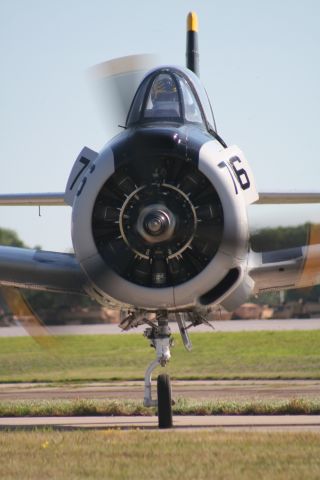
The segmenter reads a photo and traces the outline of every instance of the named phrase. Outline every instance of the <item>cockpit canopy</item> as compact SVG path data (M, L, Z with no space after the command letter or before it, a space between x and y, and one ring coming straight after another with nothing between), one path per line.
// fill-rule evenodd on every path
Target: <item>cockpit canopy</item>
M206 115L208 113L212 116L210 105L204 90L207 111L209 105L209 111L206 112L200 99L197 86L190 72L171 67L163 67L152 72L145 77L137 91L128 114L127 122L127 126L144 123L159 122L190 123L202 126L207 129L212 128L210 120Z

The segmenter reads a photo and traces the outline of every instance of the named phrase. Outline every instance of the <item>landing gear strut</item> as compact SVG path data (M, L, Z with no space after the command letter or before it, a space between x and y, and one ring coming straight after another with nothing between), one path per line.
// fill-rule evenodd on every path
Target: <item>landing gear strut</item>
M163 367L167 364L171 356L170 351L170 347L173 346L173 341L170 328L168 324L168 319L165 312L158 312L156 318L159 325L153 325L145 330L144 335L150 340L151 346L155 347L157 358L148 367L145 374L145 384L144 405L148 407L151 406L158 406L158 420L159 428L170 428L173 426L172 417L172 410L171 387L169 375L165 374L159 375L157 381L157 392L158 400L152 400L151 383L153 370L160 365Z

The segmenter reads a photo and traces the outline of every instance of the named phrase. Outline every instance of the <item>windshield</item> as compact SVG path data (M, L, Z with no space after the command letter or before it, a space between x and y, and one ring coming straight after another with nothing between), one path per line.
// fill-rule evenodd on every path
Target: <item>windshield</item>
M179 97L176 81L170 74L164 73L166 74L161 74L155 77L150 90L144 114L144 118L171 118L179 120L181 116Z
M203 111L195 89L192 83L184 73L174 68L162 68L155 71L146 77L140 86L135 96L128 115L127 125L164 121L182 123L189 123L201 125L206 129L206 124Z
M185 118L188 122L197 123L203 123L201 112L193 93L185 78L179 75L179 79L180 87L182 92L184 109L184 114Z

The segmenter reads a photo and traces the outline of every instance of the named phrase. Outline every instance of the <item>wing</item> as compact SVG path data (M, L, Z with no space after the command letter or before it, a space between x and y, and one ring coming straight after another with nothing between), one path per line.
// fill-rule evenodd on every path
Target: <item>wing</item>
M23 288L53 291L57 292L86 294L85 289L87 279L74 255L70 254L0 246L0 285L13 286ZM85 146L78 156L72 170L67 183L66 192L50 193L32 193L4 194L0 195L0 206L63 206L72 205L74 196L86 172L98 154Z
M73 254L60 253L19 248L14 247L0 246L0 285L13 286L23 288L43 290L65 293L72 293L85 294L86 277Z
M40 206L63 206L68 204L65 201L65 192L61 193L30 193L8 194L4 194L0 195L0 205L3 206L33 206L31 205Z
M249 255L249 274L255 283L255 293L271 290L288 289L309 287L320 283L320 225L312 225L310 229L308 245L300 247L269 251L265 252L257 252L251 251Z
M5 285L60 292L85 294L86 278L73 254L68 254L0 246L0 285ZM250 252L248 262L249 268L248 273L255 282L255 292L259 292L276 289L283 289L300 288L320 284L320 226L313 226L310 233L309 244L302 247L268 251L269 252ZM65 205L69 204L64 193L38 193L36 194L6 194L0 195L0 205ZM320 203L320 192L261 192L255 204L283 204Z
M320 203L320 192L259 192L259 199L254 202L254 204L299 204Z

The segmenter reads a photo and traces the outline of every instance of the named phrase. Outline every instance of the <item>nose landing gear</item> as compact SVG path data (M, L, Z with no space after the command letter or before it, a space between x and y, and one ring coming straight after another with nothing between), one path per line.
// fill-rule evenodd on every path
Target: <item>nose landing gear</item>
M125 331L143 324L149 325L144 332L144 336L149 340L152 347L155 348L157 358L150 363L145 373L144 388L144 406L149 407L155 406L158 407L158 420L159 428L172 428L173 424L172 415L172 406L175 402L172 400L170 378L168 374L160 374L157 379L157 400L152 400L152 391L151 387L153 371L159 366L165 367L171 358L170 349L174 344L168 321L168 311L157 311L155 319L149 320L147 312L137 310L129 313L123 312L123 316L120 323L120 327ZM190 312L175 312L175 316L184 345L189 352L193 348L188 333L189 328L205 323L212 327L211 325L201 313L196 311ZM187 326L186 321L190 322Z
M155 348L157 357L148 367L145 374L145 382L144 405L148 407L151 406L158 406L158 422L159 428L170 428L173 426L172 415L172 409L171 386L169 374L160 374L157 379L157 400L152 400L152 393L151 389L152 371L160 365L163 367L167 364L171 356L170 349L173 345L173 340L171 336L171 332L166 315L162 312L158 312L156 317L159 324L146 329L144 335L150 340L151 346Z

